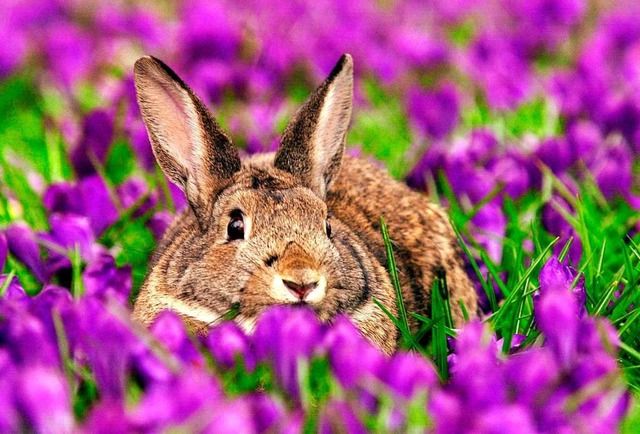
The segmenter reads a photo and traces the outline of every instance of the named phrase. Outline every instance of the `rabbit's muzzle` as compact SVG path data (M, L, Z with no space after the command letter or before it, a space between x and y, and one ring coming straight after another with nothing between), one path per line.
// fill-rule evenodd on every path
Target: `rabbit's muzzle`
M326 278L319 270L318 263L298 244L294 242L290 242L287 246L275 265L276 274L272 283L271 288L272 295L277 301L287 303L318 303L323 299L326 293Z

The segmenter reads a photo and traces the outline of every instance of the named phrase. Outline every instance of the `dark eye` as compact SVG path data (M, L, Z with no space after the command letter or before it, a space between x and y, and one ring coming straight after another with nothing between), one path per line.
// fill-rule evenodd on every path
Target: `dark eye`
M227 236L229 241L244 239L245 228L243 216L242 212L239 210L233 210L230 215L230 221L227 228Z
M329 219L327 219L325 223L325 230L328 237L331 237L331 225Z

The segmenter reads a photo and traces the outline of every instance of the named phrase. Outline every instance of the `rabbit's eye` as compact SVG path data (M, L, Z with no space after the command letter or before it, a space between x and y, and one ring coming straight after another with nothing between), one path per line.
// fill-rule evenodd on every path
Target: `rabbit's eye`
M230 215L231 220L230 221L227 228L227 236L229 241L240 239L244 239L245 231L245 226L243 217L242 212L238 210L234 210Z
M331 225L329 220L327 219L325 223L325 230L328 237L331 237Z

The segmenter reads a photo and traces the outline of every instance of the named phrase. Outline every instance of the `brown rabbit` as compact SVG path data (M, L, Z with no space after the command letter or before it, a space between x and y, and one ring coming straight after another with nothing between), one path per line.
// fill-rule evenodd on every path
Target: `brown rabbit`
M304 304L313 308L321 320L329 321L337 314L346 314L369 339L388 354L395 350L400 340L395 325L374 301L374 297L396 316L396 296L388 274L385 248L380 229L380 216L388 222L407 311L430 316L431 285L437 273L446 273L455 325L464 322L459 300L463 302L471 318L476 316L477 296L464 270L457 241L444 211L370 163L344 155L346 133L350 121L353 95L353 65L351 56L343 55L329 76L297 112L282 135L278 152L253 156L241 161L235 147L199 98L169 67L153 57L143 57L135 63L135 82L138 101L158 163L166 175L184 191L191 207L176 218L158 247L134 309L134 317L148 325L162 309L172 309L180 315L191 330L204 331L234 307L239 313L235 320L249 331L262 311L275 304ZM410 317L410 324L415 331L418 323Z

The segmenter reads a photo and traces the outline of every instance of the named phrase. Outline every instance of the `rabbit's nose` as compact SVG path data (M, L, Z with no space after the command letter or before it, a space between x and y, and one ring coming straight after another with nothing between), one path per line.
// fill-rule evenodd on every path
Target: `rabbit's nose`
M304 300L307 295L316 288L318 283L317 281L304 284L297 283L289 280L283 280L284 285L296 296L301 300Z

